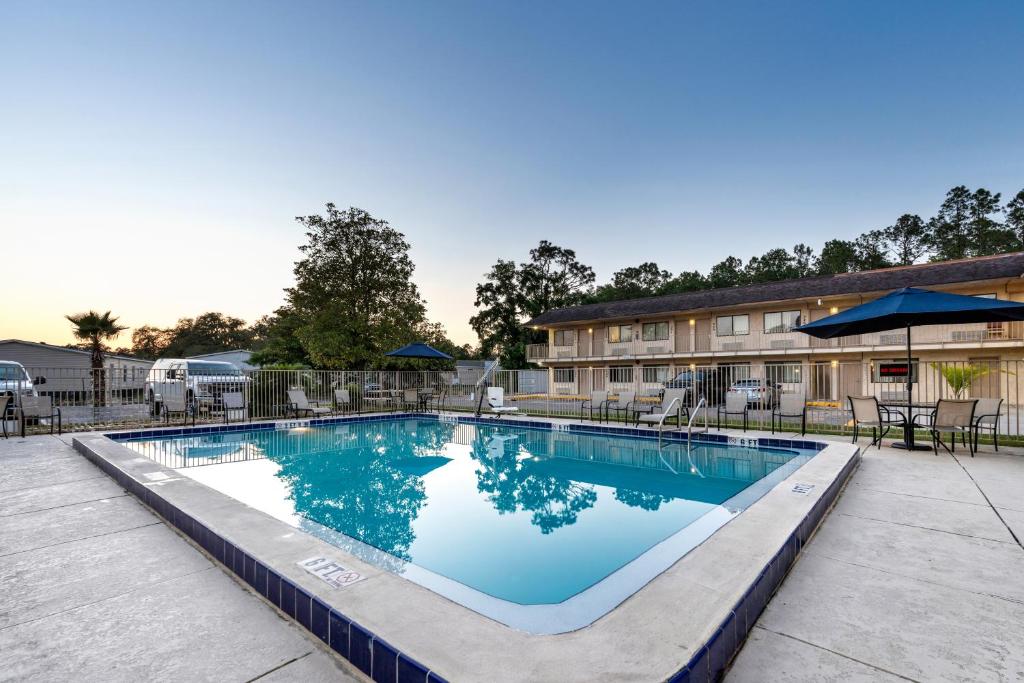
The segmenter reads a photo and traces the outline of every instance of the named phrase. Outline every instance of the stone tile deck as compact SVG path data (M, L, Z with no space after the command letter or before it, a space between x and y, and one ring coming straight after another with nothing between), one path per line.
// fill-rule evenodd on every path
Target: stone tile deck
M908 453L890 448L868 449L845 491L760 618L725 679L730 683L753 681L1024 681L1024 550L1019 541L1024 539L1024 453L1009 448L997 455L985 445L974 460L958 449L955 457L924 452Z
M59 438L40 436L0 441L0 681L137 681L366 680L321 648L259 598L240 585Z

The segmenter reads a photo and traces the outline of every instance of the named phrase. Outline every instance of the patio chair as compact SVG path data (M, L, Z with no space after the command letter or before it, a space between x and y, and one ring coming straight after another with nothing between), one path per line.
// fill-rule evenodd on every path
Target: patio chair
M351 412L353 407L353 404L350 393L348 389L334 389L334 409L342 413Z
M779 430L782 431L783 423L783 418L795 418L799 417L801 422L801 436L805 435L806 431L806 416L807 408L804 394L783 394L780 399L778 404L772 409L771 418L771 433L775 433L776 418L778 418Z
M636 402L636 393L632 391L623 391L618 393L615 401L607 401L605 407L605 413L608 417L611 412L615 412L617 419L621 413L624 422L629 422L631 413Z
M992 432L995 450L998 452L998 444L999 420L1003 399L999 398L982 398L977 400L977 405L975 410L974 425L974 447L975 453L978 449L978 439L982 430L989 430Z
M293 412L297 419L301 413L312 416L331 414L331 408L327 406L322 406L318 401L309 401L303 389L292 389L287 391L289 409Z
M196 418L194 407L186 400L185 396L178 394L169 394L164 396L161 404L165 422L170 422L172 414L181 414L183 417L183 425L187 425L189 416L192 418L192 425L195 426Z
M880 449L882 440L893 426L903 426L905 421L902 415L881 405L875 396L847 396L853 416L853 443L858 443L860 427L870 427L872 431L872 440L869 446L877 444ZM898 419L892 416L899 415Z
M589 412L589 419L593 420L594 412L596 408L598 416L598 421L601 421L602 412L605 408L608 402L608 391L591 391L589 399L585 400L581 405L581 421L582 423L584 413Z
M687 403L687 389L668 389L663 393L661 405L648 414L636 414L636 426L642 423L654 425L674 417L676 426L681 427L683 418L689 419L689 407Z
M448 396L448 387L443 387L439 393L436 393L431 396L427 403L427 410L433 409L441 413L445 408Z
M411 407L414 410L418 410L420 405L420 398L419 389L415 388L408 388L403 390L402 395L402 408L407 409Z
M11 396L0 396L0 423L2 423L2 431L4 438L9 438L7 426L8 419L7 416L8 408L11 401Z
M975 415L977 400L973 399L961 400L941 399L937 402L935 410L929 415L918 417L923 420L920 426L926 426L931 433L934 451L937 456L939 444L950 454L955 453L956 435L960 435L963 443L968 446L971 457L974 457L974 441ZM950 443L948 446L942 439L943 434L950 434Z
M225 424L229 423L233 412L241 412L243 422L246 418L246 408L245 397L242 392L226 392L221 395L221 411L223 414Z
M721 430L722 416L737 415L742 416L742 430L746 431L748 424L749 407L746 393L730 391L725 394L725 402L717 406L717 424L716 429Z
M61 410L53 405L52 398L48 396L23 396L20 400L20 405L18 411L20 415L20 433L23 438L26 432L26 423L29 418L39 420L46 419L50 420L50 431L52 435L56 423L58 434L62 433Z
M487 401L491 411L500 417L502 414L515 413L519 411L518 407L504 405L504 391L502 387L487 387Z

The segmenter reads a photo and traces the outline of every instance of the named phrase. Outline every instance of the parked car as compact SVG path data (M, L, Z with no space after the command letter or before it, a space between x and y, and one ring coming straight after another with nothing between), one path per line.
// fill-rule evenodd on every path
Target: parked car
M728 368L720 368L712 367L693 370L688 369L678 373L676 377L664 383L665 389L686 389L690 391L694 404L703 397L708 405L718 405L724 402L724 396L729 385Z
M4 419L12 419L22 396L37 396L36 385L45 383L45 378L39 377L34 382L22 364L15 361L0 360L0 396L9 396L13 398L8 405Z
M215 409L220 407L222 394L226 392L244 392L251 381L238 367L229 362L185 359L158 359L150 370L145 383L145 399L152 415L160 415L162 402L166 396L184 396L187 404L195 409L204 406Z
M778 406L782 390L781 386L762 379L745 379L734 382L730 387L730 391L746 395L748 405L766 408L773 408Z

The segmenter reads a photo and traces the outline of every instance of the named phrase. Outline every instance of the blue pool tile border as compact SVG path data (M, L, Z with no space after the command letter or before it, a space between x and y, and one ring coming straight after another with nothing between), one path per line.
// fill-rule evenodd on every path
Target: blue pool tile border
M372 632L304 590L197 521L88 448L78 449L123 487L173 525L254 590L322 642L378 683L448 683L445 679ZM718 626L707 642L669 680L674 683L710 683L720 679L794 562L861 459L859 450L849 461ZM295 421L252 422L213 426L170 428L104 434L113 441L170 436L184 436L228 432L276 430L280 422L316 426L361 422L376 422L415 418L442 420L446 418L457 424L503 425L543 430L560 430L580 434L600 434L656 440L657 433L636 428L487 417L439 415L435 413L404 412L369 416L345 416ZM758 437L749 439L758 446L821 451L829 444L807 440ZM729 444L728 434L694 434L694 442ZM680 432L665 433L666 440L686 441L686 435Z

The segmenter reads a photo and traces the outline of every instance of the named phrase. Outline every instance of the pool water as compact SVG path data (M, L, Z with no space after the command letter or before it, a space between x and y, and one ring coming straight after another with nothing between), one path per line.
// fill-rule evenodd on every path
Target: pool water
M360 554L379 565L418 580L435 575L448 581L421 581L440 592L452 582L500 601L528 606L559 604L598 584L663 542L675 538L672 562L701 541L815 453L806 451L701 444L688 453L684 443L659 448L656 440L582 434L506 425L456 424L430 419L401 418L388 421L345 423L314 427L129 440L123 445L267 513L346 548L361 547L378 551Z

